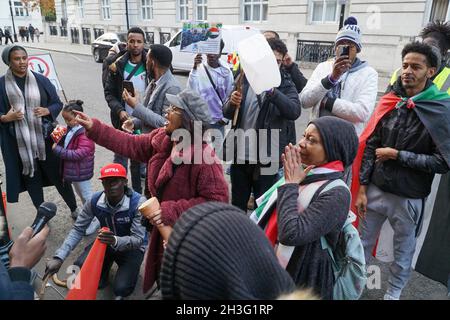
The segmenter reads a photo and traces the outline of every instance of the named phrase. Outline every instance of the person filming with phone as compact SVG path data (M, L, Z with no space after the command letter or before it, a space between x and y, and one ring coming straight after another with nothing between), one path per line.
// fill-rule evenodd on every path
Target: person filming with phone
M361 32L355 17L350 17L345 20L343 28L338 32L335 43L335 58L321 63L317 66L307 84L300 94L300 100L303 108L313 108L311 115L311 120L324 116L335 116L350 121L355 127L357 134L360 135L363 130L373 111L376 100L378 88L378 73L364 61L360 60L357 55L361 52L362 48L361 37Z
M140 97L144 96L145 89L148 84L148 76L145 65L147 52L144 48L145 40L145 35L142 29L137 27L133 27L128 30L127 37L127 52L125 53L109 65L104 87L104 92L105 98L111 111L111 123L115 128L120 130L123 123L130 118L134 109L123 100L122 95L124 89L133 94L137 93ZM133 190L142 194L141 171L143 176L146 168L138 162L134 161L130 161L131 180ZM128 159L119 154L114 154L114 158L113 162L121 164L126 168L128 167Z

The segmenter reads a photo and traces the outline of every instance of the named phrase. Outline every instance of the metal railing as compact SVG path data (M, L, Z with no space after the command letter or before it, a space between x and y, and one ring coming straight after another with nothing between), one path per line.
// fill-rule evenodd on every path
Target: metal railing
M79 29L77 28L71 28L71 42L77 44L81 43L80 42L79 33Z
M67 27L61 26L60 27L60 36L62 37L66 37L68 36Z
M91 44L91 32L90 28L82 28L82 32L83 44Z
M297 47L296 60L306 62L314 62L319 63L325 61L333 56L334 56L334 42L324 41L317 41L297 40Z

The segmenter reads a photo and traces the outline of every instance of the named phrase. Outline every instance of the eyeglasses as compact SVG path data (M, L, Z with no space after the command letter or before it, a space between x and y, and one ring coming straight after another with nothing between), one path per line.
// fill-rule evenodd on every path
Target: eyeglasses
M177 107L173 105L170 105L166 110L167 115L169 113L175 113L181 115L182 113L182 111Z

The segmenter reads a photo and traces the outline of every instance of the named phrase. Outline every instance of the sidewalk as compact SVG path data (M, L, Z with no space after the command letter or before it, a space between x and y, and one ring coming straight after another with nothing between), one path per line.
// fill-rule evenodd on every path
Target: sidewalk
M73 44L69 43L51 42L44 42L41 38L41 42L20 42L16 43L26 48L30 48L43 50L59 52L64 53L70 53L75 54L92 56L91 47L90 45Z

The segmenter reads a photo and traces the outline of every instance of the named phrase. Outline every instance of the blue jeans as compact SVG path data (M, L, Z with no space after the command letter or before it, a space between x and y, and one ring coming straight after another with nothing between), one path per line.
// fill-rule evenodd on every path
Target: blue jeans
M80 198L82 202L83 205L92 198L92 189L91 180L84 180L86 181L82 181L72 182L72 185L76 193Z
M141 166L144 165L139 162L132 160L130 160L130 168L132 187L135 192L142 194L141 173ZM114 154L114 158L113 162L116 163L122 164L127 171L128 173L128 159L130 158L127 158L119 154Z

